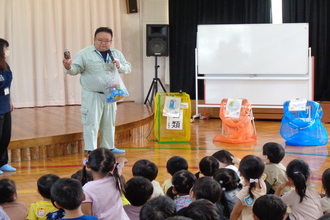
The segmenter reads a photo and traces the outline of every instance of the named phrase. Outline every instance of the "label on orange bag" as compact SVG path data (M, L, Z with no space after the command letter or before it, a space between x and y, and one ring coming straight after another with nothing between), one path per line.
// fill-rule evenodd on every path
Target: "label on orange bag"
M228 98L225 113L225 117L234 118L239 118L241 110L242 104L242 99L238 99Z

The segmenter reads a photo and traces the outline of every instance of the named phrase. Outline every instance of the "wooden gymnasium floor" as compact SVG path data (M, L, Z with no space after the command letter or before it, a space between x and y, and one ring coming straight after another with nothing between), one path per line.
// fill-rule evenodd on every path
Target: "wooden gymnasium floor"
M115 147L126 150L126 154L116 156L123 156L127 158L128 162L124 169L124 176L126 180L132 177L131 170L133 163L140 159L147 159L152 161L158 165L159 170L157 180L161 183L171 176L166 171L166 161L171 157L175 155L180 155L186 158L189 164L189 170L194 173L198 171L198 162L205 156L210 155L221 149L226 149L236 156L241 158L248 154L261 155L261 151L263 144L270 141L274 141L284 145L284 141L279 134L280 121L267 121L256 120L256 124L258 140L256 143L238 144L228 144L216 142L212 142L213 137L221 131L219 119L211 119L202 121L197 120L190 124L191 128L191 138L190 143L182 143L162 144L155 142L152 133L148 136L152 123L147 132L140 135L131 136L128 140L117 144ZM55 111L52 107L25 109L16 109L13 114L13 142L24 144L24 140L31 134L33 139L41 138L46 135L55 135L81 132L81 130L79 106L72 107L68 106ZM52 173L59 175L61 177L68 177L82 167L82 161L85 156L82 150L76 153L49 157L27 161L13 162L10 164L17 168L17 172L5 172L0 178L10 178L16 182L19 195L19 200L23 202L28 206L33 202L41 200L41 196L37 192L36 181L42 175ZM323 171L330 166L329 151L329 144L325 146L308 147L285 146L286 155L282 162L285 166L292 160L297 158L304 160L309 164L312 171L312 176L311 181L316 184L318 190L321 191L321 176ZM133 124L140 126L139 121L153 118L151 110L142 104L132 103L119 104L119 108L117 118L117 125L122 129L129 128ZM330 124L325 124L326 129L330 132Z

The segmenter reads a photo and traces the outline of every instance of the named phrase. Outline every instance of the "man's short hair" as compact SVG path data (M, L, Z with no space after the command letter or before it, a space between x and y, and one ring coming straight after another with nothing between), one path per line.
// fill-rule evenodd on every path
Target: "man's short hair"
M158 168L156 164L148 160L144 159L143 159L135 162L132 168L133 177L134 176L142 176L152 181L157 178L158 172Z
M55 182L51 188L51 199L54 204L55 202L65 210L74 210L78 208L81 204L83 200L84 196L82 187L81 182L75 179L69 178L62 178Z
M125 187L125 196L132 206L141 206L143 205L150 199L153 192L153 186L149 180L143 177L139 176L135 176L126 182Z
M95 38L97 34L101 32L105 32L110 34L112 39L113 35L113 33L112 29L111 29L107 27L100 27L97 29L96 30L94 34L94 36Z
M282 145L274 142L269 142L263 145L263 155L269 156L268 157L268 158L271 163L275 163L277 164L281 162L285 155L285 151Z
M283 220L284 216L285 216L287 208L287 206L281 198L271 194L267 194L258 198L255 202L252 209L255 216L256 216L261 220Z
M140 215L140 220L163 220L169 217L175 216L176 214L176 205L172 199L166 196L159 196L149 201L141 208Z
M40 194L43 198L51 199L51 187L56 181L60 179L60 177L54 174L47 174L42 176L38 179L37 184L38 190Z

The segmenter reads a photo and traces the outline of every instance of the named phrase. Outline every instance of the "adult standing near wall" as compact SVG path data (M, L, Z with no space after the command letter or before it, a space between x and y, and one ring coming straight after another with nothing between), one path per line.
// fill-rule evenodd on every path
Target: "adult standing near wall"
M78 52L73 61L70 59L63 59L63 63L66 73L72 75L81 74L80 81L82 88L82 103L81 108L83 129L84 145L84 149L87 151L92 151L97 148L97 143L98 133L100 130L101 142L101 146L110 149L114 153L123 153L126 151L115 148L114 136L115 138L115 121L117 109L116 102L112 103L107 103L105 94L103 93L104 85L101 81L105 81L108 77L115 73L115 68L117 68L118 72L126 74L131 72L131 64L127 62L123 54L118 50L111 48L113 33L111 29L107 27L99 27L94 34L94 43L90 46L83 49Z
M11 116L11 112L14 110L10 95L10 90L12 79L12 72L9 66L6 61L6 59L9 55L9 45L8 41L4 40L5 39L0 38L0 175L5 171L13 171L17 170L8 164L8 151L7 149L9 145L11 137L11 129L12 125Z

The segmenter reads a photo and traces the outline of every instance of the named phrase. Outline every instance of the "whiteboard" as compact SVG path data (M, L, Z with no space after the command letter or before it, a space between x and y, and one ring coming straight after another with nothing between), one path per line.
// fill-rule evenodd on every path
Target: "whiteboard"
M289 23L287 24L247 24L225 25L198 25L197 40L197 51L198 73L201 74L308 74L308 23Z
M303 99L312 100L310 82L308 78L275 78L263 77L261 80L260 77L252 78L247 78L242 77L238 78L209 79L204 79L205 85L205 104L220 105L221 100L225 98L244 98L249 100L254 107L267 107L267 106L275 108L282 107L284 102L288 100L298 99Z

